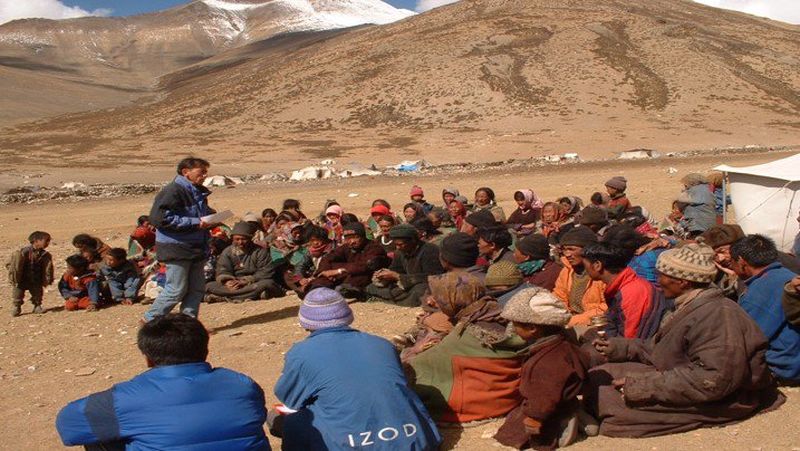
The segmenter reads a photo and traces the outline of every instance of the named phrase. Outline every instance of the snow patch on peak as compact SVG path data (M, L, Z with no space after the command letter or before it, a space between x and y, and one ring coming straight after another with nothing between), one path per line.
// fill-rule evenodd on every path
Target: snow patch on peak
M257 3L253 4L247 3L238 3L228 2L220 0L201 0L210 7L232 11L243 11L260 7L265 6L265 3Z
M343 28L366 24L385 24L400 20L415 14L413 11L396 8L380 0L274 0L258 3L237 3L221 0L200 0L210 7L221 10L246 14L251 10L271 6L277 6L297 12L297 16L284 25L291 29L315 29Z

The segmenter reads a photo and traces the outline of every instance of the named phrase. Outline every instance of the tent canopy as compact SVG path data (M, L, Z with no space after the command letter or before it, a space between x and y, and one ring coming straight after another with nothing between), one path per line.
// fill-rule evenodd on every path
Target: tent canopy
M718 166L713 169L729 173L742 174L746 174L783 180L789 182L800 181L800 153L786 158L763 164L745 167L733 167L725 165Z
M731 196L736 216L736 221L747 234L762 234L774 239L779 250L787 252L791 250L798 231L797 213L800 208L800 153L793 156L768 163L753 166L737 168L724 165L714 168L728 174L729 182L726 187Z

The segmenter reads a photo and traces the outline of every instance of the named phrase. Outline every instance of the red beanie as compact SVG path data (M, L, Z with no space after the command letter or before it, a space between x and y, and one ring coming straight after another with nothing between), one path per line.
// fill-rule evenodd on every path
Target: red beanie
M410 196L423 196L424 198L424 193L422 188L416 185L414 185L411 190L410 192Z

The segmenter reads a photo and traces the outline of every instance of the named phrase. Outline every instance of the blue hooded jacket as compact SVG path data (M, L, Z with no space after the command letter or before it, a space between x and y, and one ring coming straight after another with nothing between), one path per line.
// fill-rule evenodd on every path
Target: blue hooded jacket
M266 414L264 394L258 384L245 375L223 368L212 368L207 362L155 367L126 382L114 385L111 389L74 401L62 409L56 420L56 427L65 446L105 443L125 444L125 450L189 450L193 451L246 450L271 451L263 430Z
M763 272L750 278L744 282L747 288L740 298L739 304L757 324L769 341L769 345L766 355L767 364L775 375L783 379L793 381L800 381L800 329L788 323L783 307L782 300L784 285L796 275L776 262L766 267Z
M286 406L299 412L287 416L284 423L282 448L286 451L371 449L376 450L436 450L442 440L433 421L416 393L409 388L395 350L387 340L346 327L318 329L306 339L294 345L285 356L284 370L275 388L275 394Z

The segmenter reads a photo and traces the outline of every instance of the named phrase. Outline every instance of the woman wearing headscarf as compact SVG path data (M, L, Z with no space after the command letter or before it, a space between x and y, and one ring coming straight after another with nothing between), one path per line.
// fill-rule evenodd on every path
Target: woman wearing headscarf
M486 187L481 187L476 190L475 195L475 203L473 204L472 213L482 210L489 210L495 218L498 223L506 223L506 217L502 208L496 203L494 191L490 188Z
M542 209L542 218L537 228L541 234L548 238L549 243L553 245L557 245L561 236L574 227L574 219L568 216L561 207L561 204L556 202L547 202Z
M457 230L461 230L464 220L467 214L467 210L465 205L461 201L457 200L452 200L448 206L448 211L450 219L452 222L452 226Z
M452 187L445 187L442 192L443 206L446 210L452 201L456 200L456 198L460 196L459 190Z
M517 203L518 207L509 217L506 224L522 235L527 235L533 232L536 227L536 223L541 219L541 210L544 204L531 189L522 189L514 192L514 198Z
M404 205L403 211L403 215L405 223L410 224L417 220L425 217L426 215L419 203L411 202Z
M335 246L341 244L342 240L343 227L341 221L344 212L341 206L336 204L326 207L325 214L326 221L323 226L329 233L329 237Z

